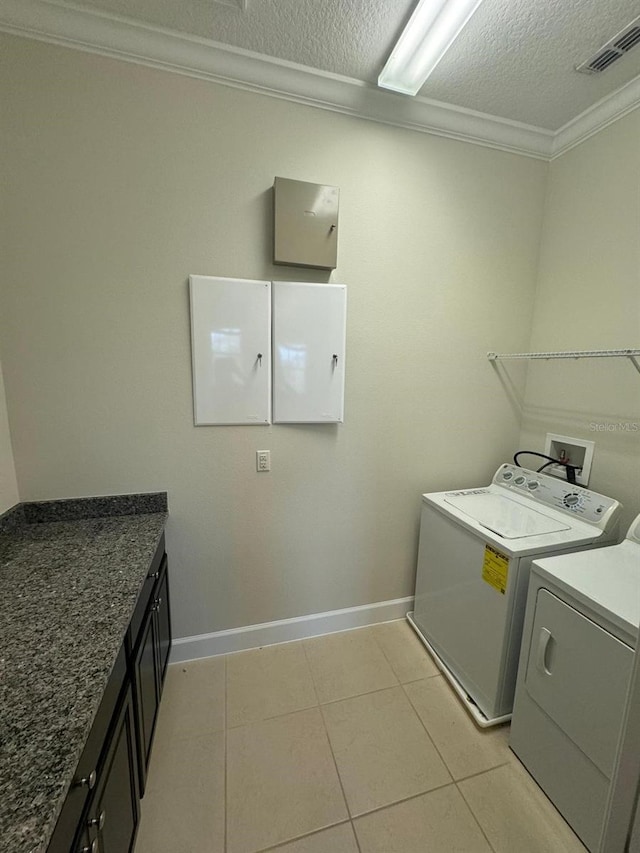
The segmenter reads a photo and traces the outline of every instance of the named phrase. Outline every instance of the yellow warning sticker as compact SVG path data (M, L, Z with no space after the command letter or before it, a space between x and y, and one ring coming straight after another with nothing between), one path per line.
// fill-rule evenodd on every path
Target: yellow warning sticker
M505 555L486 544L482 572L482 579L501 593L505 594L507 585L509 558Z

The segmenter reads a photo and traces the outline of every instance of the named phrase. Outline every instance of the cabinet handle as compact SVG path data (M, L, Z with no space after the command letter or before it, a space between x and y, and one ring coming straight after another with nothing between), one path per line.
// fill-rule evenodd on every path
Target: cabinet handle
M99 849L98 840L94 839L90 846L85 846L80 849L79 853L99 853Z
M89 775L78 780L76 784L79 786L86 786L91 791L95 786L97 778L96 770L92 770Z
M106 813L104 809L97 818L93 818L87 821L88 827L97 827L100 832L105 826Z

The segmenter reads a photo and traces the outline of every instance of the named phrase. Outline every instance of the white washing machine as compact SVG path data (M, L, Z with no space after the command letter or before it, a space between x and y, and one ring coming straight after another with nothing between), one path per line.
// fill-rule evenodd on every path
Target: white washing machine
M590 851L598 849L620 733L640 620L640 516L636 518L622 544L601 549L536 561L532 566L510 741L511 747Z
M423 495L414 610L407 617L478 724L484 727L508 721L511 715L530 567L534 558L609 544L616 540L621 506L617 501L578 486L509 464L502 464L489 487Z

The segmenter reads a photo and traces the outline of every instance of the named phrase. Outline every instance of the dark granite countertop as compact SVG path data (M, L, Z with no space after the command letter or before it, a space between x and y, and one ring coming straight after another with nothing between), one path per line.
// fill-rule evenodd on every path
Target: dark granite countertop
M166 493L147 495L23 504L0 517L0 853L45 853L47 846L73 776L166 522Z

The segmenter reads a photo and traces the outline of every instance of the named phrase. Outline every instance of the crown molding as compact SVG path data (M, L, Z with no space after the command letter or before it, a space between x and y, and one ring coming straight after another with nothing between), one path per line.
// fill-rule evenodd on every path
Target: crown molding
M70 4L52 3L41 0L0 0L0 31L153 67L361 118L546 160L551 154L553 134L547 130L422 98L412 98L381 90L363 82L257 54L204 39L81 8Z
M287 62L207 40L66 3L43 0L0 0L0 31L160 69L351 116L545 160L555 159L640 105L640 77L634 80L586 110L556 132L419 97L410 97L382 90L361 81Z
M628 83L596 103L562 127L556 132L553 141L551 155L552 161L640 106L640 77L636 77Z

